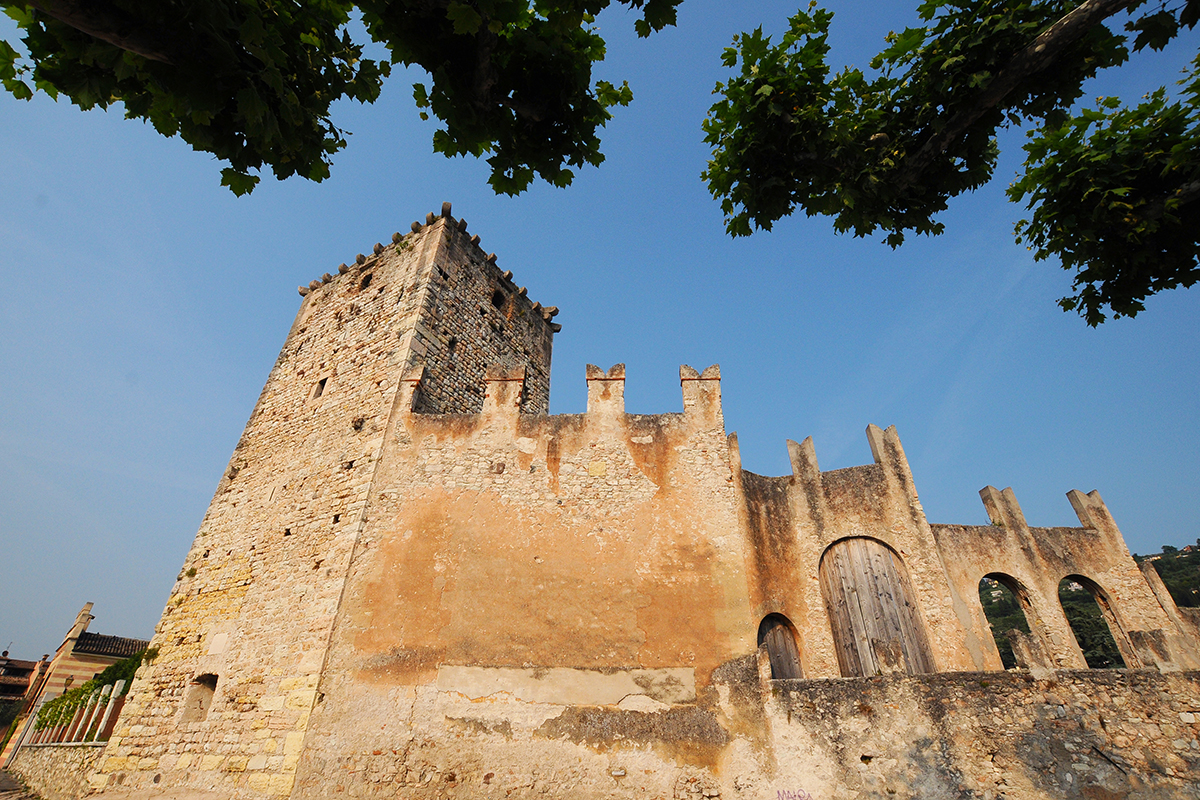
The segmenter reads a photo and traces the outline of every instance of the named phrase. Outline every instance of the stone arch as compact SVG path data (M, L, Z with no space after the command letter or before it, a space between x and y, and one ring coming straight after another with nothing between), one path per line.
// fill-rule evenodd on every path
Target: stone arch
M991 572L981 578L979 585L980 598L988 625L1005 669L1011 669L1017 666L1015 654L1007 636L1008 631L1014 628L1034 638L1049 655L1050 651L1045 628L1031 599L1029 591L1019 580L1005 573ZM1019 619L1003 619L996 613L990 613L993 609L1000 612L1003 617L1015 617L1011 613L1003 614L1004 609L996 609L996 604L984 597L989 585L998 585L1012 597L1013 608L1019 615Z
M760 650L765 649L769 660L772 679L803 678L803 672L800 659L797 634L789 619L781 614L773 613L763 618L758 628L758 645Z
M819 570L821 587L831 625L840 670L844 677L872 676L895 670L915 674L935 672L935 664L922 616L917 606L907 570L899 554L881 541L865 537L852 537L833 542L822 555Z
M1072 574L1064 577L1059 584L1059 600L1072 633L1089 668L1137 668L1140 663L1106 593L1094 580L1079 574ZM1086 591L1094 603L1108 631L1097 629L1086 602L1073 604L1070 599L1072 594L1079 595L1076 585ZM1067 607L1072 605L1076 607L1074 613Z

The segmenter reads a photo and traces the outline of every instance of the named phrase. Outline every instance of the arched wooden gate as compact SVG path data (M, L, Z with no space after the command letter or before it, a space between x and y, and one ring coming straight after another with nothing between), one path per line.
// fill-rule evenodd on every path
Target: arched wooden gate
M779 614L769 614L764 618L759 627L758 640L759 646L766 648L770 663L772 679L788 679L803 678L803 673L796 638L789 620Z
M888 671L880 661L879 653L899 653L905 671L910 674L935 672L935 667L923 621L913 599L913 593L904 564L898 555L886 545L874 539L858 537L835 542L823 554L820 566L820 580L831 623L841 674L846 677L874 676Z

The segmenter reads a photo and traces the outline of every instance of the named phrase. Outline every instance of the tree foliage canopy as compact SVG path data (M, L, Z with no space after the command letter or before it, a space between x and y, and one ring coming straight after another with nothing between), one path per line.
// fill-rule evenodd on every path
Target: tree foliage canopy
M703 126L714 154L703 176L725 212L728 232L740 237L794 212L831 216L836 230L865 236L881 230L889 246L900 246L907 232L939 234L944 226L935 219L953 197L989 181L997 164L996 130L1017 123L1033 123L1026 174L1008 192L1015 201L1028 197L1032 215L1016 229L1040 259L1057 255L1075 274L1074 295L1059 301L1066 310L1078 310L1092 326L1113 315L1134 316L1150 293L1200 279L1200 203L1200 81L1193 72L1183 101L1169 105L1162 90L1128 111L1110 99L1074 118L1068 114L1090 76L1129 59L1125 36L1112 32L1103 21L1143 0L927 0L918 7L924 25L888 35L887 46L871 63L872 76L852 67L831 75L827 38L833 14L813 4L795 15L778 45L759 29L736 37L723 60L736 74L716 87L719 96ZM1174 9L1164 5L1129 23L1135 48L1161 47L1183 27L1193 27L1200 16L1200 0L1184 0Z
M0 39L0 83L17 98L30 98L36 88L86 109L123 103L127 117L149 120L162 135L174 135L228 163L221 181L239 194L250 191L260 178L252 173L268 166L279 179L297 175L319 181L329 175L330 157L346 145L345 133L331 119L330 104L343 97L373 103L392 64L416 65L429 72L429 83L413 87L417 105L440 120L433 148L447 155L490 155L491 183L496 192L519 193L537 176L559 187L571 183L574 168L603 161L598 131L610 117L609 108L631 101L629 86L591 80L592 65L604 58L605 44L591 22L612 0L0 0L0 6L20 27L25 53ZM635 24L640 36L674 23L677 0L617 0L642 14ZM350 36L356 8L371 39L387 47L389 62L362 58L364 44Z

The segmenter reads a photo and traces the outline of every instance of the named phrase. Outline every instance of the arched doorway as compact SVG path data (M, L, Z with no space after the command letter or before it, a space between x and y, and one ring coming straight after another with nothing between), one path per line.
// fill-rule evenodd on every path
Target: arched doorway
M1131 649L1117 620L1106 595L1095 582L1081 575L1068 575L1059 584L1059 599L1071 630L1089 668L1123 668L1127 666L1136 667Z
M833 632L840 670L844 677L874 676L889 670L879 660L878 652L899 652L907 674L934 673L935 667L924 625L916 605L907 572L899 555L880 541L863 537L856 537L834 542L823 555L820 566L820 580Z
M760 648L765 648L769 657L772 679L802 678L803 675L795 631L789 620L781 614L768 614L760 624L758 634L758 644Z
M981 579L978 589L980 601L1003 665L1006 670L1016 668L1017 662L1008 634L1014 629L1028 635L1033 635L1033 626L1038 624L1037 617L1028 598L1028 592L1014 577L1001 573L990 573Z

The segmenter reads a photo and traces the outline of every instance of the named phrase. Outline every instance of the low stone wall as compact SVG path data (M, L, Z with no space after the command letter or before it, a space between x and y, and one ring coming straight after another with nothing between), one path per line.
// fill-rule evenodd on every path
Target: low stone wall
M1060 671L1040 680L1026 672L966 673L824 681L774 681L765 708L777 765L760 798L776 800L839 799L911 800L937 798L977 798L984 800L1191 800L1200 796L1200 672L1161 674L1154 670Z
M84 794L88 787L88 775L93 771L106 743L86 743L25 745L17 753L8 769L22 778L30 789L45 800L76 800Z
M1038 678L1026 671L896 675L874 678L761 681L754 655L731 662L714 674L715 692L667 698L676 704L630 694L614 705L576 705L570 696L549 696L535 678L506 669L507 688L481 699L470 694L495 688L460 670L446 675L444 687L422 686L406 700L398 693L391 698L399 726L392 746L347 747L348 733L307 747L307 763L291 797L316 800L332 797L385 800L668 800L1197 800L1200 796L1200 672L1161 673L1151 669L1058 671ZM126 786L119 773L103 797L143 800L221 800L290 795L257 788L249 779L242 788L205 793L202 786ZM67 746L22 750L17 771L49 800L76 796L48 790L31 775L36 761L41 773L68 772ZM619 676L598 674L595 679L606 686ZM76 787L87 768L77 760ZM364 706L343 709L350 719Z

